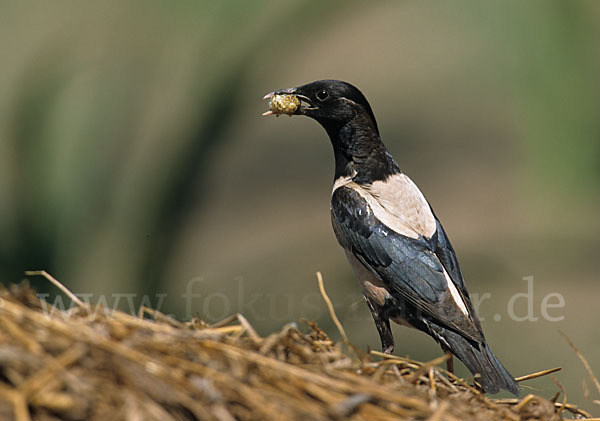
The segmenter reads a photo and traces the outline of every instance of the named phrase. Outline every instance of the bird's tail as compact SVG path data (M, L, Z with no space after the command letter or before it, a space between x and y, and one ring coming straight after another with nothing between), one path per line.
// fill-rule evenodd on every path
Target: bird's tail
M476 344L468 340L455 332L442 328L443 332L438 332L444 339L441 343L446 347L464 363L471 373L475 374L479 374L477 381L487 393L495 394L501 389L506 390L519 397L519 387L514 378L500 362L494 354L486 342Z

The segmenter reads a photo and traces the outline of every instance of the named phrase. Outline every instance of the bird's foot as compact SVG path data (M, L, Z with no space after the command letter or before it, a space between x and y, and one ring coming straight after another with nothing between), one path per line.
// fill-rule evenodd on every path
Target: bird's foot
M394 350L394 345L389 345L383 349L383 353L386 354L392 354Z

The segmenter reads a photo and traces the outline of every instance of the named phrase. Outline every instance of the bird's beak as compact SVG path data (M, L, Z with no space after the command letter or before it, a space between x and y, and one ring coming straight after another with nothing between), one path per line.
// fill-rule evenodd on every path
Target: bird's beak
M287 89L279 90L271 92L265 95L262 99L269 99L276 95L293 95L297 97L300 101L300 105L292 115L305 115L307 110L312 110L317 109L312 102L308 97L298 92L297 88L289 88ZM262 114L264 116L272 115L277 113L270 110Z

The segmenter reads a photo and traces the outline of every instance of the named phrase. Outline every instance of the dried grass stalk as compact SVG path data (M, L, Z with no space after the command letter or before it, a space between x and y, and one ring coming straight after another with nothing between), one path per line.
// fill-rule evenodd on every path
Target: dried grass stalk
M483 395L478 389L437 366L445 360L445 356L426 363L379 353L349 355L313 322L306 322L307 328L300 330L292 324L263 339L242 315L235 315L211 326L198 319L183 324L153 309L143 309L138 317L83 304L67 313L56 310L51 316L44 313L42 304L31 289L23 284L0 292L0 419L23 421L36 420L224 420L393 420L404 419L427 420L558 420L560 411L569 411L584 418L590 415L565 401L557 404L532 394L520 399L493 400ZM338 319L338 328L350 350L354 350ZM529 379L552 371L533 373Z

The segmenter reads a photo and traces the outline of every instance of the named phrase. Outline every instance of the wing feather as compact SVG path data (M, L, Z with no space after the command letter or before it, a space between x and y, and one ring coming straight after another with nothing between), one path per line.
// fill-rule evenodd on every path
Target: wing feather
M464 301L468 302L469 316L465 316L455 301L449 289L443 259L453 263L448 256L449 251L444 251L442 260L436 253L435 247L425 238L411 238L397 233L385 226L374 214L369 204L361 194L349 186L341 186L332 193L332 221L337 238L341 245L352 252L355 257L381 280L392 295L403 302L410 304L424 315L439 324L445 326L470 339L477 341L483 340L483 335L477 319L472 307L461 276L460 283L454 283L460 291ZM453 267L451 273L461 273L455 260L456 268ZM447 240L445 234L441 237Z

